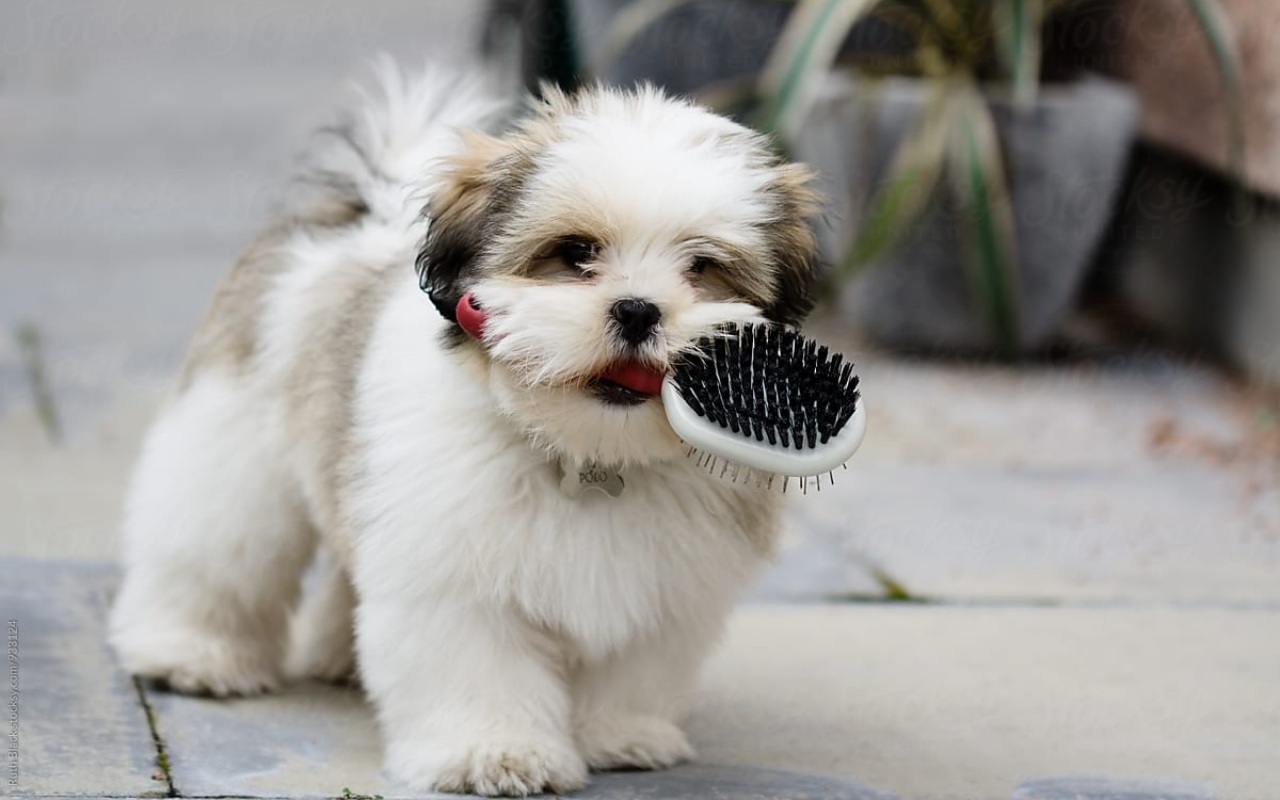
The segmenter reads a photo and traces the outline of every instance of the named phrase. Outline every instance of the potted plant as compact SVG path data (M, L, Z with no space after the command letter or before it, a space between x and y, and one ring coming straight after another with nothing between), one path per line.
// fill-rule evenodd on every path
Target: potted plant
M828 252L837 260L843 305L873 339L897 348L932 351L992 351L1009 357L1044 345L1073 307L1094 252L1109 221L1138 119L1137 103L1126 86L1094 77L1041 88L1041 31L1046 17L1072 4L1053 0L816 0L800 4L773 52L762 79L760 125L779 134L797 157L809 161L830 180L829 193L852 226L852 236L828 235ZM910 34L913 45L908 53L853 55L855 69L833 74L826 68L850 25L869 13ZM1229 92L1234 89L1234 65L1211 0L1189 0L1215 48Z
M1063 3L882 0L833 2L802 6L781 39L763 76L763 125L781 135L796 156L810 162L829 179L828 193L851 230L828 238L828 252L836 261L842 306L872 339L894 348L924 351L994 352L1009 357L1043 345L1073 307L1121 183L1138 116L1137 102L1125 87L1096 77L1043 89L1039 86L1041 21ZM856 70L832 74L818 68L840 30L821 16L839 11L848 17L875 12L911 33L914 46L904 55L856 60Z
M1108 221L1136 126L1138 106L1126 87L1094 76L1041 87L1041 32L1046 19L1074 3L1065 0L639 0L564 0L560 14L580 44L576 57L597 77L626 83L645 77L704 99L774 133L795 158L810 162L823 177L833 223L820 232L842 306L875 341L897 348L930 351L982 351L1011 356L1043 346L1070 312ZM1214 48L1228 90L1234 89L1234 64L1213 0L1188 0Z

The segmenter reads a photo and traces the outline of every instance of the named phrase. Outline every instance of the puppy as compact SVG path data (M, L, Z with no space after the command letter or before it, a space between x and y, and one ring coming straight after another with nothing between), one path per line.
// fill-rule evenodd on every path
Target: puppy
M775 548L780 495L708 475L687 458L651 382L696 338L729 321L797 322L811 308L814 197L805 168L783 163L760 134L654 89L590 89L570 97L553 91L505 134L491 135L502 104L481 86L439 71L409 80L386 68L380 93L344 125L327 131L287 215L261 235L220 286L192 344L177 390L147 437L127 502L123 584L111 614L109 639L128 671L183 692L235 695L271 690L286 671L332 679L357 669L384 734L387 772L415 789L502 795L571 791L585 785L589 769L666 767L694 755L679 725L698 672L734 601ZM483 311L484 328L470 336L456 321L459 301ZM299 610L300 579L320 550L320 563Z

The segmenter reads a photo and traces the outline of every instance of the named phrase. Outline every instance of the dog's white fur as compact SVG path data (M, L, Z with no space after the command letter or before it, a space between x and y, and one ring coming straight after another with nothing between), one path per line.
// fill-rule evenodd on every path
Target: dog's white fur
M319 190L301 193L292 215L263 236L229 276L194 342L179 389L146 440L129 497L125 522L125 580L112 612L110 638L126 669L183 691L241 695L274 688L283 671L332 679L352 671L353 653L384 733L389 774L417 788L514 795L579 788L592 768L667 766L693 755L678 725L702 661L736 597L771 553L779 520L778 494L708 475L686 458L656 399L634 406L606 405L583 382L623 356L663 366L692 339L724 321L801 315L806 274L781 271L806 268L812 249L801 218L810 211L804 175L770 156L761 139L733 123L649 89L553 97L506 137L458 136L457 129L491 126L498 103L479 86L437 72L409 82L387 70L384 92L318 156ZM417 257L440 289L471 289L490 315L485 343L461 339L421 292L411 266ZM643 297L663 309L657 335L628 351L608 322L608 307L620 297ZM624 494L567 496L558 488L561 461L595 460L624 470ZM586 232L603 243L585 276L534 252L565 235ZM292 652L285 654L290 616L318 544L322 552L306 599L293 615ZM716 258L726 273L715 279L688 271L695 255ZM456 250L465 264L434 263Z

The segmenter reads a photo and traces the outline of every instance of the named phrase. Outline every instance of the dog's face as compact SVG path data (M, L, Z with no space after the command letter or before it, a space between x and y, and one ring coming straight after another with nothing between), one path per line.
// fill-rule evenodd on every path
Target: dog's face
M453 320L457 301L469 291L487 315L484 349L492 387L500 408L539 443L560 454L621 464L643 463L680 454L680 446L651 387L676 354L723 322L768 320L797 323L812 307L814 243L807 219L817 208L806 169L779 161L762 136L724 118L651 90L626 93L595 89L572 97L552 95L520 129L502 139L474 134L451 164L428 205L429 229L418 264L424 284L442 314Z

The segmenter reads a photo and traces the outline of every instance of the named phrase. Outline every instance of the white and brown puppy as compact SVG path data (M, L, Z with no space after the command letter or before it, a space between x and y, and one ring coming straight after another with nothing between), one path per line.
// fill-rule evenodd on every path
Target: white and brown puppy
M692 339L729 320L798 321L810 308L813 197L805 169L780 162L762 135L653 89L552 94L504 136L458 130L490 127L499 104L481 88L439 72L408 81L388 70L381 95L334 135L311 176L321 189L262 236L222 284L194 341L177 391L150 432L127 500L125 580L111 615L111 640L127 670L183 691L247 695L276 687L287 659L299 673L334 678L351 669L354 656L384 733L389 774L420 789L517 795L582 787L590 768L663 767L693 755L678 725L701 663L738 595L773 550L779 526L779 494L709 476L686 458L650 382ZM586 464L623 478L622 494L565 491L561 478ZM487 316L482 340L465 335L455 321L456 303L469 291ZM324 569L298 611L299 583L319 547Z

